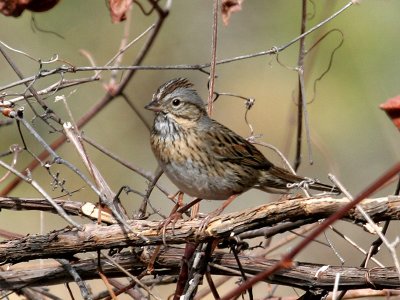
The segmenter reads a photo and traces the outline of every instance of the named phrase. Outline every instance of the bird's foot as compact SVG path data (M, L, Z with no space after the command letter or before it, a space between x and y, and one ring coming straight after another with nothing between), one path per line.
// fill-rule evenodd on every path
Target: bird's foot
M189 204L183 205L183 193L179 193L181 194L178 194L178 203L176 204L169 217L162 221L159 226L159 231L162 227L162 237L164 245L166 245L166 237L165 235L167 226L171 223L172 223L172 234L174 234L175 225L178 220L178 219L182 218L182 214L188 211L188 209L189 209L196 204L202 200L199 198L197 198L190 202Z
M222 206L208 214L202 221L200 224L199 228L197 231L197 232L199 235L204 233L205 230L208 226L212 218L213 218L221 214L226 207L239 195L237 194L233 194L235 195L231 195L228 199L223 202Z
M169 217L168 217L159 223L158 230L161 230L162 228L162 237L163 243L166 247L166 230L168 225L171 224L172 224L172 235L174 235L175 225L177 221L181 218L182 218L182 212L176 211L172 213L171 213Z
M179 191L173 195L169 195L168 198L172 199L170 200L175 200L175 197L178 196L178 199L169 216L159 224L158 230L162 229L162 237L164 245L166 245L166 240L165 235L167 226L171 223L172 223L172 234L174 234L175 225L178 219L182 218L182 213L181 209L183 206L183 197L184 193L180 191Z
M224 210L220 208L214 211L209 213L201 222L199 227L197 231L197 235L203 235L210 222L213 218L218 216L218 215Z

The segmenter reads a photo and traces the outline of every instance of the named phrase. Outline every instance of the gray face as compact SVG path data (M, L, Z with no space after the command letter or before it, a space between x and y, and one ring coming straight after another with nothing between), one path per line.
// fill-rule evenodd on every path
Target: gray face
M195 91L190 89L182 88L178 88L168 95L161 99L161 105L163 113L168 113L172 114L177 117L188 119L196 119L205 112L204 105L203 101Z
M170 114L178 118L191 119L197 119L206 113L204 103L196 91L191 88L193 85L186 80L187 79L179 78L170 81L161 86L153 96L152 100L145 108L153 111L157 114Z

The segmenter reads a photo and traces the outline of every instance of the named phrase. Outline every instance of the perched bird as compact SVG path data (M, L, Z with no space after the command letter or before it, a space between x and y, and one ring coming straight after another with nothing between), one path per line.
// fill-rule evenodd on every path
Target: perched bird
M256 188L267 192L287 194L293 187L306 186L315 190L335 193L340 192L337 188L306 178L295 175L288 171L273 164L253 145L245 139L208 116L204 103L189 81L183 78L178 78L169 81L158 88L151 101L145 108L155 112L155 118L151 134L151 147L160 166L171 181L183 192L191 196L202 199L223 200L236 196L252 188Z

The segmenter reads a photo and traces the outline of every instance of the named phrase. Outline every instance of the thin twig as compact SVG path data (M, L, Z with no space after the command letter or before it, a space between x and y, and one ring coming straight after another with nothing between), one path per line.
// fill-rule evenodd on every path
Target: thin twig
M248 139L251 143L263 146L273 150L274 152L278 154L278 155L281 159L292 174L297 175L297 174L294 168L293 168L288 160L278 148L270 144L266 144L268 143L257 141L253 136ZM301 189L307 197L310 197L310 194L306 188L302 187L300 187Z
M285 254L277 264L271 268L265 271L260 273L253 278L248 280L238 287L226 294L221 300L227 300L237 296L259 281L263 280L279 270L291 264L293 258L299 253L330 225L339 219L351 209L382 186L382 185L400 172L400 163L397 163L366 188L352 201L325 220L303 240L292 249L289 253Z
M126 102L129 106L135 113L145 126L150 133L151 130L151 126L146 120L143 115L135 105L128 97L125 93L122 93L121 95L122 97Z
M147 209L147 204L149 204L149 199L151 194L159 179L163 173L163 171L160 167L160 169L158 169L155 175L153 180L149 183L145 196L144 195L143 200L141 206L140 206L138 215L136 217L139 219L141 219L145 217Z
M214 0L213 11L212 43L211 52L210 76L209 86L208 105L208 114L210 115L212 114L213 106L213 99L214 91L216 62L217 44L218 22L218 16L219 0Z
M53 163L62 164L66 166L79 176L100 198L103 198L103 196L96 186L91 182L87 176L82 173L79 169L69 162L60 157L46 142L36 130L31 126L29 122L25 120L22 116L18 115L15 118L22 123L29 132L29 133L33 135L43 148L47 151L49 155L51 155L53 159Z
M337 300L337 295L339 284L340 277L340 273L337 273L335 279L334 288L332 294L332 300Z
M90 120L106 107L114 98L122 93L136 72L136 69L132 69L124 78L116 89L113 94L108 93L97 103L88 110L77 122L78 129L87 124ZM167 6L169 2L167 2L166 9L161 11L158 9L159 14L159 18L155 24L156 25L134 61L132 65L140 65L149 51L159 33L161 28L168 13ZM0 191L0 195L7 195L22 181L19 177L10 182L3 190ZM64 135L55 140L50 146L54 150L66 142L66 138ZM28 168L31 170L35 169L39 164L38 160L33 160L24 170ZM42 151L38 157L43 160L48 157L49 153L46 151Z
M109 66L120 57L121 57L122 54L134 44L138 41L148 33L155 28L155 24L150 25L147 29L134 39L132 41L125 45L122 45L122 47L105 65L105 66ZM102 70L98 70L100 71L95 75L99 75ZM115 70L112 71L116 71L116 68Z
M178 65L152 66L141 66L135 63L130 66L107 66L85 67L74 67L62 66L53 70L41 71L40 77L44 77L61 72L70 72L74 73L83 71L118 70L124 71L127 70L131 71L142 70L200 70L211 67L210 63L197 64L193 65L186 64ZM351 1L342 8L307 31L293 39L289 42L278 47L275 46L268 50L234 57L216 61L216 65L226 64L232 62L254 58L261 56L276 54L284 50L311 33L332 20L342 13L352 5L354 1ZM6 86L0 87L0 92L14 86L35 80L37 77L36 75L21 80ZM155 29L158 32L160 26L157 21ZM157 35L153 31L152 35ZM165 18L168 13L166 13L164 17ZM150 37L149 41L153 39ZM15 101L13 99L9 101Z
M399 237L397 237L393 243L390 243L387 239L382 233L381 230L371 218L360 205L357 204L356 207L357 209L362 215L375 232L383 242L388 249L391 254L398 273L399 278L400 280L400 264L396 251L396 247L399 243ZM346 188L339 181L335 176L331 175L329 177L341 190L350 200L354 201L352 196Z
M90 292L89 291L90 289L77 272L71 265L69 261L65 259L57 259L57 260L63 267L73 278L75 282L78 286L81 292L82 297L86 300L92 300L92 296Z
M38 183L31 178L29 178L0 160L0 166L8 170L14 174L22 180L30 184L50 203L60 216L66 220L67 222L82 231L82 227L68 216L62 207L58 205Z
M299 51L297 67L298 73L298 78L297 115L297 124L296 147L296 151L294 165L294 170L297 170L299 167L301 162L302 146L303 118L305 105L302 104L305 103L304 84L304 60L306 52L305 47L305 37L302 37L299 41ZM301 29L301 35L306 31L307 11L307 0L302 0L302 6Z
M132 275L123 267L110 256L109 255L105 253L101 253L101 255L108 259L111 264L112 264L125 274L127 276L131 279L138 285L142 288L148 293L156 299L161 300L161 298L160 298L153 293L152 292L149 288L140 281L137 277Z
M32 94L40 105L48 117L49 117L59 124L62 123L61 119L46 105L33 87L32 84L26 83L25 84L27 88ZM0 44L0 51L1 53L7 61L17 75L21 80L25 77L24 76L12 59L9 56ZM28 104L37 117L39 115L29 101L27 101ZM43 121L51 127L53 128L45 118L42 118Z
M119 157L104 147L98 144L94 141L86 136L82 135L82 139L95 148L107 156L113 159L125 167L134 172L138 174L146 179L151 182L155 179L155 175L139 167L135 166ZM165 195L168 196L171 194L169 192L158 183L157 182L155 186Z
M331 230L340 236L352 246L365 255L368 255L368 252L364 249L362 248L358 245L354 241L344 234L342 233L334 227L332 225ZM377 258L372 257L371 259L380 267L385 267L381 262L376 259ZM364 267L366 267L365 265Z
M23 149L17 145L11 145L10 148L10 153L13 153L13 158L10 166L11 166L13 169L16 164L18 159L18 153ZM0 183L4 181L11 173L11 171L7 171L0 179Z

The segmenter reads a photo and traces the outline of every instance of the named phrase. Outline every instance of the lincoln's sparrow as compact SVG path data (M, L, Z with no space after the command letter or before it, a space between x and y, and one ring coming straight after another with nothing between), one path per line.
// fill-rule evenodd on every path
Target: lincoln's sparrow
M160 87L153 96L152 100L145 108L155 112L155 118L151 136L151 147L161 167L172 182L183 192L191 196L203 199L224 200L247 191L251 188L256 188L267 192L287 194L291 188L304 185L316 190L337 193L338 189L307 178L300 177L272 164L256 147L240 136L208 116L203 101L187 79L179 78L169 81Z

